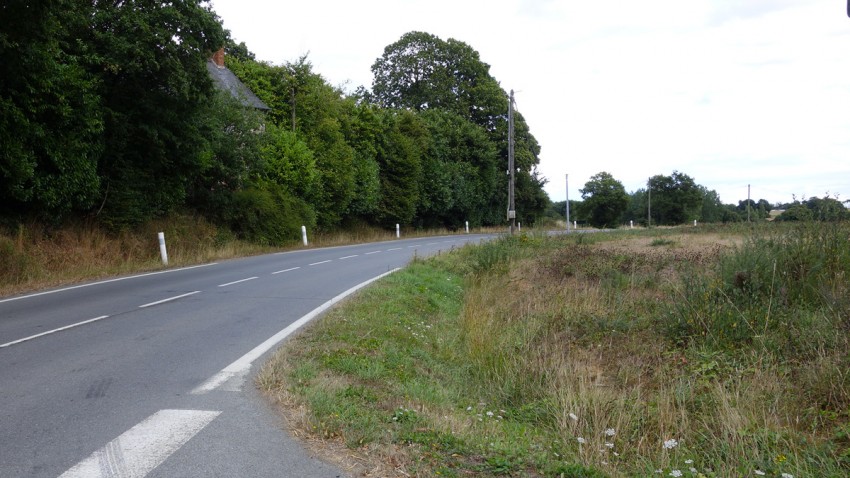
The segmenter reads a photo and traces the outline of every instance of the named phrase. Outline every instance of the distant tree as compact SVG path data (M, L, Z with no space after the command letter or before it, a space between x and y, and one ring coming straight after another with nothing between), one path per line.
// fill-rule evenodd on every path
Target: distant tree
M600 172L590 178L590 179L580 191L583 199L582 208L584 214L588 219L591 225L595 227L616 227L619 219L628 206L629 198L621 182L613 178L612 174L605 172Z
M825 195L823 198L814 197L800 201L795 200L792 204L787 205L786 210L775 219L779 221L803 221L807 220L826 221L837 221L850 219L850 211L838 200Z
M650 178L652 223L662 225L677 225L698 219L703 202L703 194L692 178L686 174L674 171L671 176L657 175Z

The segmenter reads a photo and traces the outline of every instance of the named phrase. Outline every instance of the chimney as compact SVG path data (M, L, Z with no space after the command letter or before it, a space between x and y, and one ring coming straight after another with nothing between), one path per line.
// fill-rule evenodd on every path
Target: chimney
M224 49L223 47L213 54L212 59L218 68L224 68Z

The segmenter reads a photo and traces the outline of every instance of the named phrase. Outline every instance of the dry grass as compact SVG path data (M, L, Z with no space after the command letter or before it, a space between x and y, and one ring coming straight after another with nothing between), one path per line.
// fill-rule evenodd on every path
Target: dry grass
M739 313L756 315L740 322L776 324L741 342L715 342L695 331L682 336L681 321L706 316L699 302L722 282L720 263L728 256L752 256L744 235L723 231L700 234L671 231L584 237L541 238L525 236L463 251L426 268L431 275L461 273L467 279L456 317L438 321L440 332L419 345L392 341L399 318L411 314L426 322L420 305L440 297L415 272L399 274L419 294L392 306L390 315L377 302L344 309L323 321L320 329L286 353L290 366L271 390L288 389L287 410L297 410L307 427L322 424L323 434L351 444L350 437L371 437L353 450L375 470L383 463L385 476L646 476L694 468L705 477L750 476L758 469L768 476L846 476L848 461L848 404L847 341L833 335L843 313L778 311L768 303ZM370 364L383 364L407 353L426 364L414 376L367 378L322 365L321 350L337 356L361 356L363 336L373 337L385 345L369 351ZM379 423L368 434L357 429L365 416L388 416L398 406L417 411L415 431ZM821 289L836 311L848 303L837 295L843 286L826 281ZM333 413L316 401L323 389L346 404ZM405 379L429 383L440 394L410 394ZM292 387L305 363L319 372ZM689 289L682 284L689 277L705 278L706 288ZM352 388L373 398L344 402ZM380 296L384 302L404 294L390 286ZM487 419L486 410L505 414L505 420ZM327 414L342 413L343 421L326 420ZM771 322L759 322L758 314L772 315Z

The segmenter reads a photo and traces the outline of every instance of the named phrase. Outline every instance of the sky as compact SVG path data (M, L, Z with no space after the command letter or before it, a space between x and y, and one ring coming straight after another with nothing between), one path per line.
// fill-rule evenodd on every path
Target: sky
M569 199L581 199L580 189L596 172L609 172L630 192L646 187L648 177L680 171L719 195L722 202L734 204L749 197L776 203L827 195L850 200L850 21L845 0L363 0L324 0L293 2L270 0L212 0L212 6L236 42L244 42L259 60L277 64L294 61L306 53L314 69L333 85L352 92L359 85L372 88L371 66L387 46L412 30L463 41L475 49L505 91L515 90L516 104L542 148L538 171L549 180L545 188L553 202Z

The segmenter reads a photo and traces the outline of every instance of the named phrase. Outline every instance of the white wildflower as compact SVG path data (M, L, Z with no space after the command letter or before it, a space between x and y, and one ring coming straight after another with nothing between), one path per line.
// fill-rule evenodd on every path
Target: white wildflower
M569 413L569 416L573 421L577 421L578 419L578 417L573 413Z
M696 468L692 467L691 466L689 470L692 474L696 474L698 470Z
M577 437L577 439L578 443L583 444L587 443L586 442L586 440L582 437Z
M472 406L468 406L466 409L467 411L471 411L472 410Z
M611 437L615 436L616 432L615 429L611 428L609 428L605 430L605 434L606 436Z
M675 439L670 439L665 441L663 445L665 449L670 449L675 448L679 444L677 440Z
M794 475L793 475L789 473L782 473L781 476L781 478L794 478Z
M605 445L608 448L614 448L614 444L609 442L606 442Z
M694 463L694 460L692 459L689 459L685 460L686 465L687 464L691 464Z
M489 417L493 417L494 413L491 411L487 411L486 414Z
M683 474L680 470L676 469L673 469L669 474L669 476L674 477L682 477L683 475Z
M765 476L766 474L766 473L758 469L757 468L754 472L756 475L761 476Z

